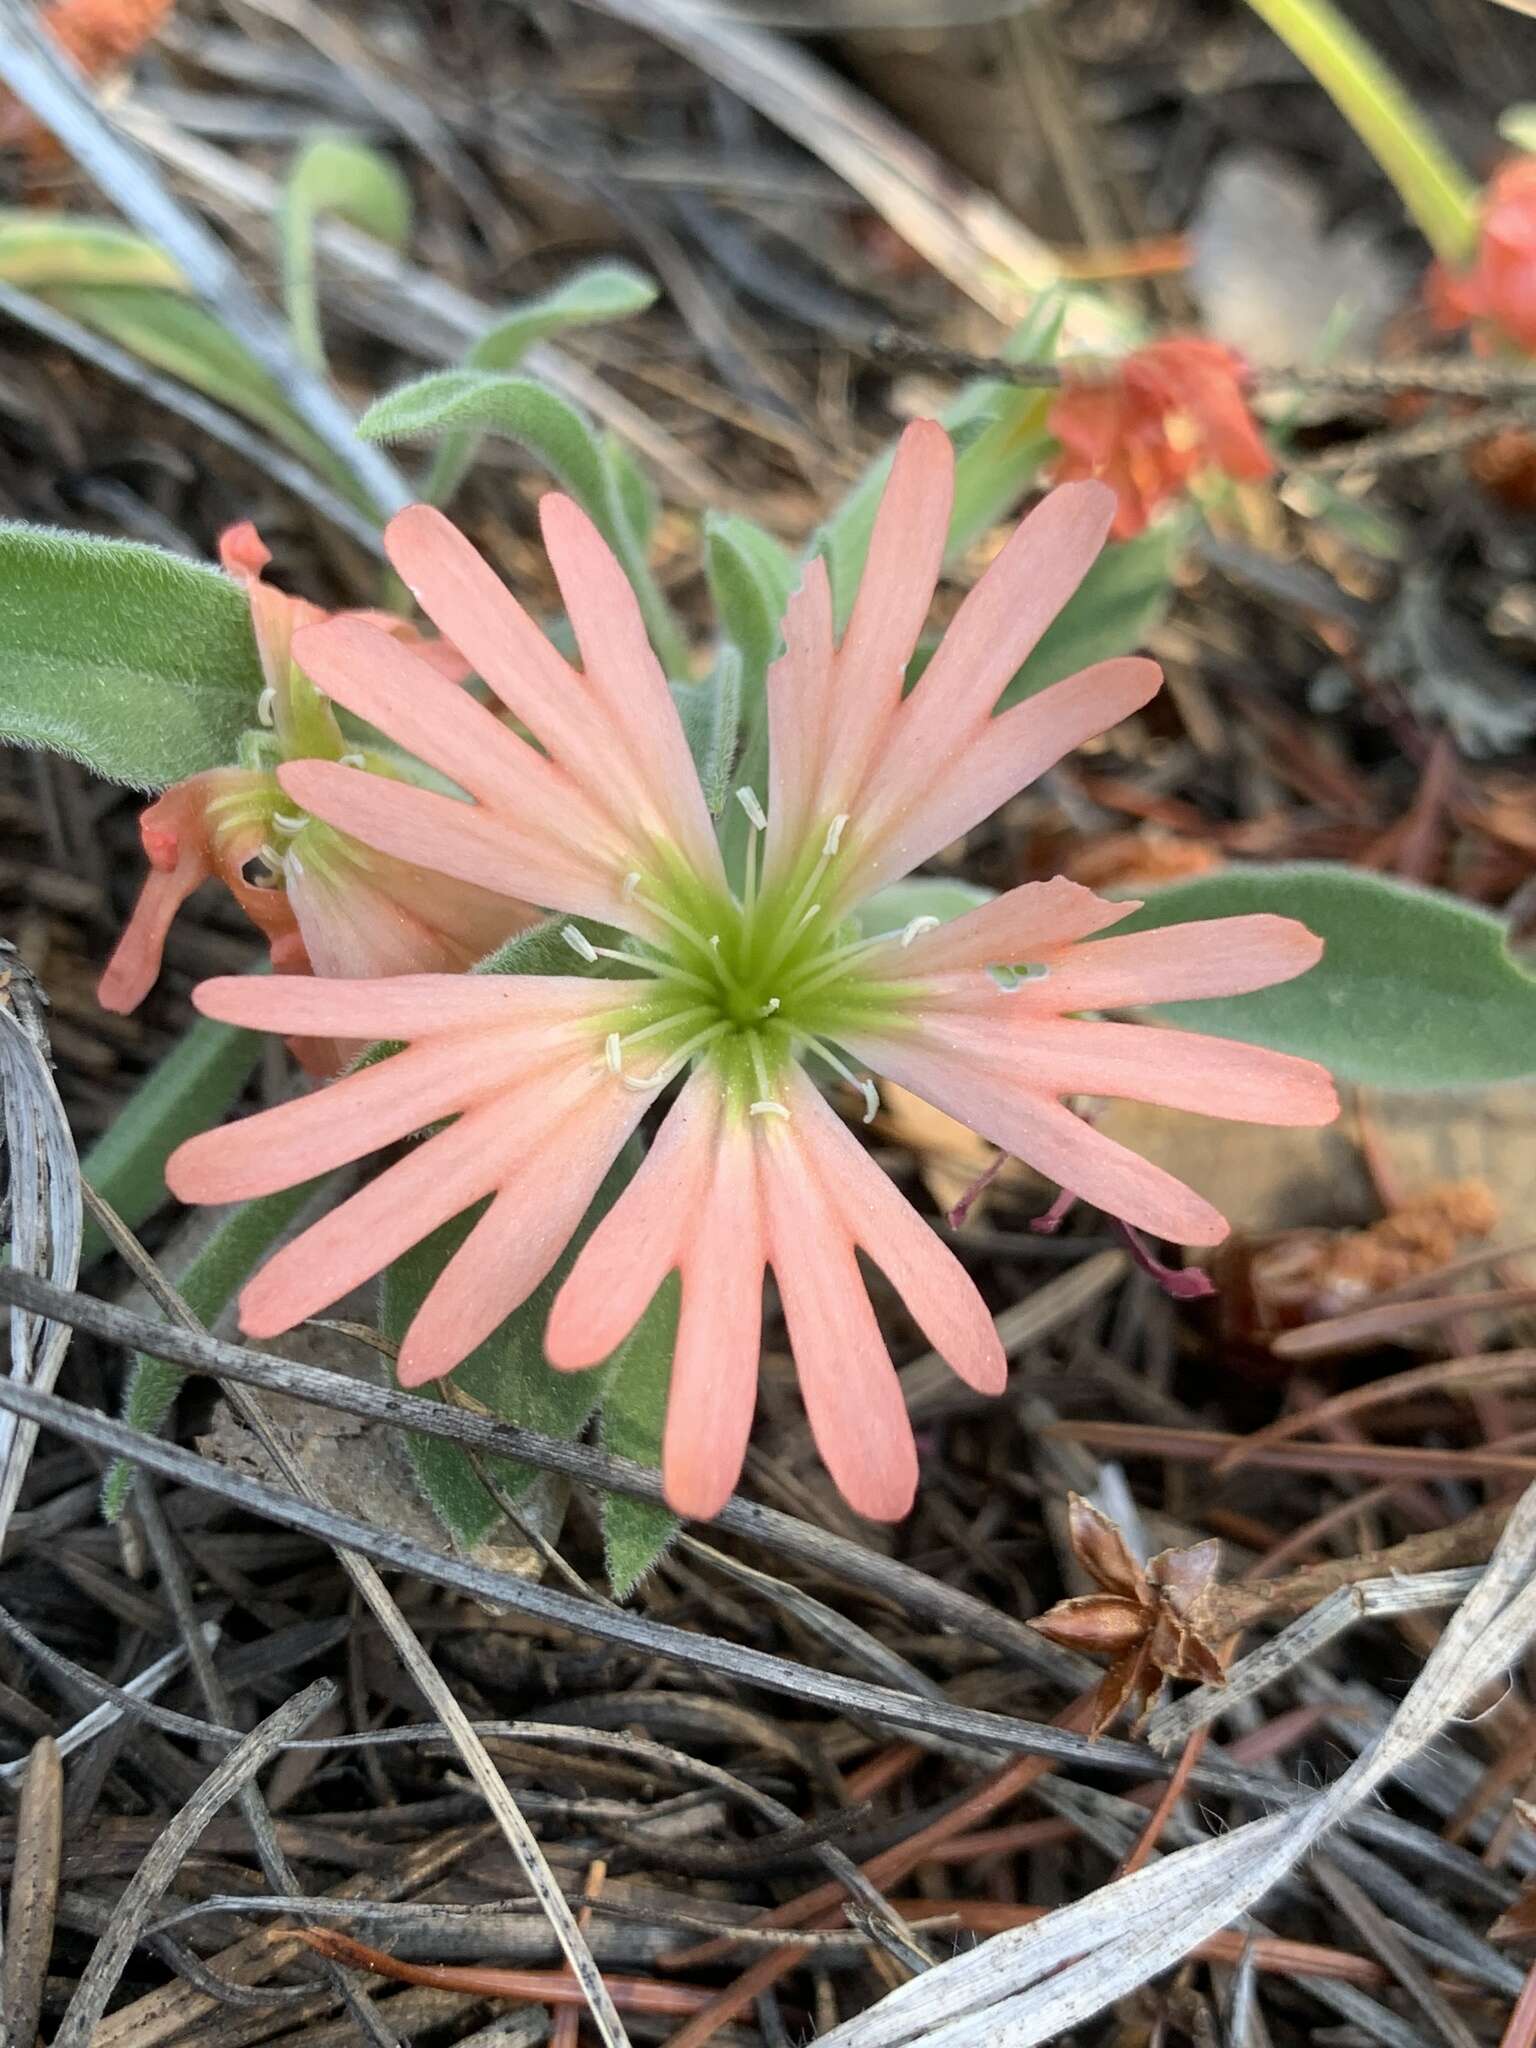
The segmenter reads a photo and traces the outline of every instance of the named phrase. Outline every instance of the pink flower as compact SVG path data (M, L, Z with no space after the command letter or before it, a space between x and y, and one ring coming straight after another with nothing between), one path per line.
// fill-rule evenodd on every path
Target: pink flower
M1435 323L1446 330L1474 322L1483 347L1501 341L1529 354L1536 354L1536 156L1522 155L1501 166L1484 191L1477 253L1471 267L1458 274L1436 263L1428 274L1426 293Z
M754 1409L764 1272L773 1270L814 1435L839 1488L863 1514L898 1518L914 1497L917 1457L898 1382L857 1265L861 1250L880 1267L929 1341L971 1386L1001 1390L1006 1365L988 1310L959 1263L832 1111L803 1068L814 1058L877 1097L850 1059L895 1077L1090 1200L1161 1236L1207 1245L1226 1225L1200 1196L1092 1129L1065 1098L1099 1092L1268 1123L1318 1124L1337 1113L1329 1078L1311 1063L1241 1044L1074 1015L1262 987L1305 971L1321 947L1299 923L1262 915L1100 941L1093 936L1128 912L1065 880L1028 884L950 923L864 937L849 917L860 903L955 840L1074 747L1148 702L1161 678L1148 660L1111 659L993 717L997 697L1096 557L1114 508L1098 484L1059 488L1030 515L967 598L916 688L902 689L942 561L953 490L953 451L937 425L920 422L902 437L848 630L835 645L828 577L814 561L791 602L768 692L772 757L767 818L731 888L676 711L622 572L592 525L567 498L544 498L543 531L581 653L574 671L446 519L420 505L395 518L386 545L402 578L543 750L425 672L418 657L358 621L335 621L302 634L300 656L324 690L473 793L474 809L328 761L281 768L283 787L309 810L391 855L619 929L624 943L607 950L566 928L593 975L204 984L201 1010L252 1027L406 1040L406 1050L323 1091L189 1141L171 1160L169 1183L188 1202L229 1202L279 1189L456 1117L273 1258L241 1297L243 1327L268 1337L319 1311L470 1204L492 1198L405 1335L398 1374L410 1386L450 1373L546 1276L619 1149L672 1079L686 1077L636 1175L585 1245L556 1298L545 1341L554 1366L582 1370L609 1356L671 1270L681 1272L681 1309L663 1451L667 1498L689 1516L717 1511L738 1475Z
M97 999L110 1011L136 1009L157 978L170 925L183 902L205 881L217 875L268 942L276 971L361 976L468 967L533 919L526 907L485 890L449 885L429 870L393 859L296 810L276 781L277 763L301 758L355 759L378 775L398 774L404 765L373 755L349 755L335 715L292 658L294 633L328 617L320 608L268 585L260 573L271 558L250 523L230 528L220 540L220 562L246 589L265 684L238 766L204 772L171 787L140 815L141 838L151 871L100 982ZM389 613L353 615L408 646L442 678L459 679L467 672L461 656L445 641L426 641ZM294 1051L314 1072L335 1073L350 1054L334 1041L295 1041Z
M1182 495L1196 476L1214 471L1236 480L1262 481L1275 468L1246 399L1247 365L1233 349L1201 337L1187 336L1158 341L1127 356L1106 375L1067 381L1051 407L1047 424L1063 450L1056 469L1057 481L1094 477L1112 485L1117 498L1113 537L1123 540L1140 533L1163 506Z

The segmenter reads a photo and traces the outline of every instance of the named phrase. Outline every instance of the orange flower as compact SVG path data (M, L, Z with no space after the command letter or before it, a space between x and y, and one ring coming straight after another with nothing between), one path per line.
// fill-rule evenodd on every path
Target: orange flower
M1243 358L1226 346L1195 335L1156 342L1125 357L1107 376L1075 377L1065 382L1049 413L1049 429L1062 446L1055 479L1100 478L1114 488L1118 503L1111 534L1122 541L1142 532L1161 508L1184 493L1193 478L1213 470L1240 482L1263 480L1275 467L1244 395L1248 374Z
M245 587L265 682L237 765L208 771L174 785L141 814L139 833L151 871L98 987L98 1001L121 1014L138 1007L159 974L166 937L177 910L204 881L217 876L268 942L275 971L356 976L465 969L533 919L526 907L492 891L449 883L410 863L376 852L305 813L283 792L275 773L282 763L306 759L347 760L379 776L398 776L409 763L348 750L335 714L292 658L294 632L325 620L326 612L265 582L261 573L271 557L251 524L243 522L221 536L220 562ZM446 642L429 642L392 614L355 613L409 646L446 680L461 679L466 664ZM346 1048L335 1041L294 1040L294 1052L312 1072L333 1073L346 1061Z
M1536 355L1536 156L1525 155L1505 163L1485 188L1476 257L1468 270L1456 274L1436 263L1425 282L1431 318L1444 330L1472 324L1480 347L1486 350L1501 341Z
M74 65L90 79L126 66L156 34L171 11L175 0L55 0L40 11L39 21ZM48 163L64 154L55 137L25 106L8 94L0 93L0 148L20 148L36 163Z

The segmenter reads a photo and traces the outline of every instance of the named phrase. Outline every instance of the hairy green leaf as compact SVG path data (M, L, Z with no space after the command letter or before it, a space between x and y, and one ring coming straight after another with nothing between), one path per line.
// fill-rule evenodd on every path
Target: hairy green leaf
M631 1333L607 1362L601 1421L602 1441L608 1451L654 1468L660 1465L680 1301L680 1284L676 1274L669 1275ZM603 1497L602 1520L607 1573L615 1598L625 1599L654 1567L681 1527L680 1519L662 1506L609 1494Z
M324 371L325 354L319 314L314 232L320 215L330 213L395 249L403 249L410 237L413 207L409 184L391 158L350 136L318 133L297 152L286 182L278 222L284 301L296 348L313 369Z
M0 739L69 754L107 778L148 790L234 759L240 733L250 724L262 681L247 603L235 584L218 572L139 543L102 540L16 524L0 525Z
M702 683L672 683L671 689L710 812L718 817L730 793L733 767L736 761L741 718L741 659L735 647L723 647L713 675Z
M1264 910L1297 918L1326 941L1322 962L1307 974L1276 988L1245 996L1160 1006L1154 1013L1167 1021L1311 1057L1345 1080L1387 1089L1417 1090L1491 1084L1536 1073L1536 980L1509 955L1506 929L1497 918L1445 894L1347 867L1317 864L1228 869L1159 889L1115 933Z
M630 492L622 488L603 444L580 412L563 398L532 379L472 368L430 374L378 399L363 416L358 429L366 438L385 441L433 437L458 430L497 433L527 448L585 510L613 549L634 589L655 651L670 677L687 675L687 644L646 560L643 544L630 525Z

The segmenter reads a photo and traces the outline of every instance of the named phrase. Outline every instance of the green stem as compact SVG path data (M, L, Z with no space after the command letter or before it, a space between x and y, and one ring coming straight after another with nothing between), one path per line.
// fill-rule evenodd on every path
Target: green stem
M222 1219L176 1283L189 1309L204 1325L214 1322L271 1244L313 1194L318 1183L312 1181L242 1205ZM157 1434L171 1408L185 1376L181 1368L143 1353L135 1354L122 1411L123 1420L146 1434ZM136 1468L129 1459L119 1458L110 1469L103 1486L102 1511L107 1521L116 1521L123 1511Z
M1272 28L1328 94L1384 171L1437 256L1450 266L1464 265L1474 251L1477 227L1478 190L1445 149L1432 128L1387 67L1328 0L1248 0L1251 7Z
M184 1139L220 1121L260 1059L264 1042L259 1034L200 1018L176 1047L148 1077L81 1162L82 1175L132 1230L136 1228L167 1199L163 1170L169 1155ZM85 1262L97 1257L107 1248L104 1236L88 1221L83 1252Z

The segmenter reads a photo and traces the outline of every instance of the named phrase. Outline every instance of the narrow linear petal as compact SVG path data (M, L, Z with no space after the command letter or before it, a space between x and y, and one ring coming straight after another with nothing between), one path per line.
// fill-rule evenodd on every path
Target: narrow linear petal
M1111 902L1063 876L1022 885L913 939L903 952L899 972L916 977L984 970L993 965L1024 965L1054 954L1122 919L1141 905L1130 901Z
M339 617L296 634L293 651L302 668L328 697L385 733L406 752L431 765L484 803L514 811L521 809L529 783L547 777L549 764L469 693L442 678L427 662L393 637L355 618Z
M564 1250L619 1151L644 1114L647 1098L626 1089L607 1071L577 1068L550 1078L531 1099L526 1094L510 1133L516 1160L501 1176L496 1197L439 1277L405 1335L396 1364L401 1385L415 1386L440 1378L457 1366L538 1288Z
M367 1155L465 1107L541 1061L524 1038L509 1041L499 1032L456 1033L420 1044L323 1089L188 1140L172 1154L166 1169L167 1185L178 1200L190 1203L226 1203L275 1192Z
M910 1510L918 1478L916 1450L898 1379L871 1307L849 1239L799 1148L791 1119L768 1128L758 1140L759 1176L767 1228L769 1254L785 1315L802 1395L816 1446L840 1492L859 1513L881 1521L898 1520Z
M982 821L1086 740L1098 736L1147 703L1161 686L1161 670L1150 660L1126 657L1106 661L1052 686L976 728L925 714L925 728L907 722L916 697L908 700L863 809L855 817L846 837L850 866L837 877L844 901L854 901L901 877Z
M1266 913L1217 919L1118 936L1075 947L1051 965L1048 977L1019 991L1031 1008L1048 1006L1058 1012L1088 1009L1109 1009L1247 993L1291 980L1313 967L1322 955L1323 942L1297 920ZM1112 908L1123 912L1133 906L1122 904ZM1015 962L1032 956L1013 955Z
M440 794L335 763L307 759L284 765L277 776L285 791L306 810L383 853L511 898L649 933L649 927L623 896L624 854L598 819L588 818L587 852L579 851L566 838L582 830L584 807L576 791L560 814L558 832L543 832L545 820L533 809L515 819Z
M327 1307L370 1278L443 1223L477 1201L494 1185L511 1133L504 1106L496 1103L470 1114L424 1142L277 1253L245 1288L240 1299L240 1327L253 1338L272 1337Z
M799 1144L848 1234L880 1267L935 1350L962 1380L984 1393L999 1394L1007 1383L1006 1359L992 1319L972 1280L954 1255L871 1158L803 1073L797 1073L789 1094Z
M765 881L776 880L799 853L819 798L819 776L826 749L825 732L833 678L834 651L831 589L825 562L819 556L806 565L801 582L789 599L782 625L786 651L768 670L766 688L770 749L768 824L764 863Z
M665 1497L678 1514L701 1519L715 1515L729 1497L740 1475L755 1409L762 1322L762 1292L766 1247L752 1135L740 1129L724 1133L716 1154L709 1192L696 1234L684 1251L682 1295L663 1446Z
M913 1039L898 1041L848 1034L847 1047L873 1067L1092 1204L1160 1237L1188 1245L1214 1245L1227 1235L1228 1225L1218 1211L1171 1175L1095 1130L1089 1123L1046 1095L1020 1084L996 1063Z
M1084 482L1060 486L1048 494L1020 523L964 601L908 703L905 722L914 739L939 733L952 724L971 725L990 714L1003 690L1080 583L1104 546L1115 507L1114 493L1099 483Z
M349 979L222 977L201 983L193 993L194 1006L205 1016L247 1028L294 1034L336 1035L370 1040L411 1039L452 1031L496 1027L539 1031L601 1013L623 999L624 991L613 983L563 977L442 974L429 973L392 977Z
M556 1298L544 1341L549 1362L559 1370L584 1370L606 1359L634 1326L677 1259L702 1215L719 1132L720 1096L718 1085L706 1068L692 1075L664 1120L635 1175L583 1247Z
M138 1007L159 976L167 936L181 906L212 872L209 861L183 859L171 873L151 869L143 882L137 902L100 979L96 997L103 1009L125 1015Z
M1231 1120L1286 1126L1319 1126L1338 1116L1337 1094L1326 1070L1312 1061L1237 1041L1152 1025L1016 1015L1016 1022L1005 1011L1012 999L999 993L973 1021L965 1016L945 1016L945 1041L956 1050L994 1063L1001 1074L1016 1073L1035 1090L1053 1095L1088 1094L1151 1103Z
M472 544L435 508L420 504L408 507L389 522L383 539L389 559L424 611L470 663L472 668L556 758L570 767L594 763L601 738L599 723L575 673Z
M651 645L633 588L607 543L581 508L563 494L549 493L540 502L540 519L545 544L580 651L584 683L604 715L609 747L620 745L630 758L632 783L639 796L632 818L638 830L681 848L697 877L721 887L725 879L716 835L675 703Z
M857 595L836 661L828 749L820 768L824 807L831 812L844 811L867 776L871 756L901 700L906 672L931 606L945 552L954 493L954 452L948 436L935 420L919 420L904 429L879 506Z

